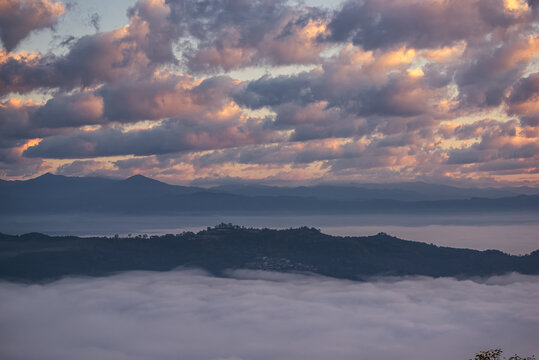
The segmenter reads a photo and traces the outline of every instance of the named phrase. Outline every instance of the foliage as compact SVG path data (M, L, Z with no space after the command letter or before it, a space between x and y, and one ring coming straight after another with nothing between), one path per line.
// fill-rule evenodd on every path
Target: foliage
M530 357L522 357L516 354L508 358L504 356L502 359L502 353L503 353L502 349L488 349L490 350L483 351L475 355L476 356L472 359L468 359L471 360L525 360L535 360L535 356L533 355Z
M481 251L465 249L456 249L403 240L382 233L367 237L341 237L322 234L319 229L305 227L281 230L246 228L230 224L221 224L196 233L188 232L158 236L138 235L130 237L115 236L107 238L88 238L53 236L34 233L17 236L0 234L0 279L27 281L37 281L50 280L69 275L101 276L121 271L138 270L165 271L179 267L201 268L218 275L226 273L230 269L246 269L280 271L307 271L331 277L350 279L367 279L373 276L398 276L419 275L436 277L443 276L452 276L460 278L472 276L488 276L512 272L539 274L539 250L527 256L512 256L495 250Z

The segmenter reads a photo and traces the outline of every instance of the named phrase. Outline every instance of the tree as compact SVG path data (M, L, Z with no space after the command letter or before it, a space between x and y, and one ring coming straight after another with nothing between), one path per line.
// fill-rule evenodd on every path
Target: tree
M483 351L475 355L476 356L472 359L468 359L471 360L525 360L535 360L535 356L533 355L530 357L520 357L519 355L515 354L515 355L508 358L507 359L504 355L503 359L501 353L503 353L502 349L488 349L490 350Z

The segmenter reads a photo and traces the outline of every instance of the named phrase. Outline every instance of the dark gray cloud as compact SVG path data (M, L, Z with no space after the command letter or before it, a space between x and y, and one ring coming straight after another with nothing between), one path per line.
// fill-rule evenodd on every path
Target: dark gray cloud
M51 171L51 168L42 159L30 159L22 157L13 149L0 149L0 175L4 178L17 177L17 178L21 177L26 178L33 176L41 172Z
M447 164L461 164L484 163L490 161L496 161L504 159L528 159L528 161L536 159L539 152L539 145L535 140L535 134L529 137L524 133L518 133L516 120L504 122L491 120L486 119L478 121L467 125L461 125L455 128L451 135L459 139L466 139L479 138L479 141L470 146L452 149L448 153ZM488 169L488 165L482 169Z
M524 126L539 126L539 73L533 73L526 77L521 79L515 84L507 101L509 108L509 113L520 117L521 124Z
M537 157L539 150L539 145L536 143L529 143L517 146L510 144L504 144L497 148L489 147L484 146L485 142L484 141L476 145L472 145L471 147L453 150L449 152L448 164L463 164L480 163L500 159L524 159Z
M455 73L455 81L459 88L459 96L463 106L480 106L491 107L500 105L503 101L506 93L523 75L528 65L539 48L539 40L523 36L495 47L485 46L479 50L473 49L461 59L461 63Z
M0 147L20 145L20 140L42 137L45 137L63 132L64 130L46 126L45 127L35 126L33 119L40 106L32 102L24 103L17 101L0 102Z
M77 92L69 95L60 94L48 101L43 105L31 101L23 102L16 100L12 101L0 102L0 148L5 143L13 142L18 143L22 140L50 136L56 134L66 133L85 125L99 124L107 122L103 117L103 99L88 92Z
M323 102L309 104L304 106L288 103L274 108L276 114L275 119L271 121L270 126L279 129L294 129L290 140L300 141L338 137L360 136L369 132L368 124L366 120L357 116L348 113L337 107L329 107Z
M13 56L6 56L0 63L0 96L5 96L12 92L19 93L24 93L41 88L54 88L62 86L73 86L75 82L64 77L57 70L55 64L58 58L52 54L44 55L27 54L15 57Z
M152 63L177 63L173 47L182 35L182 28L172 21L170 17L170 6L169 2L151 1L138 1L135 5L128 10L128 15L131 21L132 31L131 35L136 41L138 46Z
M536 158L539 151L539 144L533 140L529 140L526 144L517 144L499 138L485 137L482 141L469 147L452 150L449 153L448 164L462 164L481 163L501 159L531 159Z
M80 92L69 95L61 94L46 102L46 104L38 108L31 116L32 126L36 128L80 127L80 126L104 123L103 112L103 99L91 93L85 92Z
M305 72L298 75L290 76L281 76L275 77L265 76L257 80L248 82L244 90L236 93L234 99L240 104L248 107L252 109L257 109L268 106L275 106L290 102L308 103L316 100L315 96L311 93L312 81L310 73Z
M101 15L100 17L99 13L91 13L93 14L89 15L88 23L93 27L96 32L100 31Z
M6 283L0 284L0 323L5 331L0 339L0 353L3 358L58 360L71 359L175 359L179 356L190 359L358 359L428 359L434 354L441 360L466 359L486 348L501 347L509 354L531 355L539 352L535 337L539 329L539 315L536 304L539 289L537 277L513 275L488 279L478 283L444 278L381 279L377 281L360 283L311 276L244 271L233 272L230 278L215 278L196 271L175 271L164 273L132 272L104 278L84 279L66 279L43 285L29 285Z
M314 7L294 6L283 0L272 1L264 0L245 1L241 0L208 0L200 2L189 0L168 0L171 11L170 20L179 28L188 41L182 44L186 64L191 71L200 72L226 71L246 66L265 64L277 65L314 63L320 60L320 54L326 46L316 40L317 32L322 32L327 15L325 11Z
M60 175L69 176L78 176L83 173L87 176L91 176L94 170L101 167L103 163L93 160L76 160L71 163L62 165L57 168L55 173Z
M241 105L254 109L268 107L275 111L276 116L271 126L282 129L294 129L292 139L300 141L320 138L358 136L379 132L390 134L415 130L419 128L433 126L446 117L432 102L439 90L429 86L428 80L412 78L401 73L391 75L381 83L372 79L367 79L360 73L358 77L341 78L339 73L344 70L335 64L340 60L336 58L323 71L315 70L292 76L264 77L246 84L244 88L234 93L233 98ZM359 70L364 73L370 70Z
M65 6L59 1L47 0L3 0L0 4L0 39L4 47L8 52L13 50L17 45L33 31L49 28L53 28L57 23L60 16L64 14L65 10Z
M12 93L26 93L34 90L59 89L68 90L79 87L86 87L104 82L112 82L118 79L127 77L131 74L143 75L152 70L149 65L149 61L135 46L134 42L128 37L120 37L121 30L115 33L99 33L82 37L74 42L66 56L59 56L52 54L43 55L39 54L7 55L0 62L0 96Z
M248 119L241 125L234 119L224 122L212 122L208 119L192 119L187 117L164 120L162 124L145 129L124 131L111 127L105 127L92 131L79 131L64 135L52 136L46 138L37 145L29 148L24 152L24 156L30 157L57 158L86 158L99 156L164 154L185 151L195 151L233 147L282 140L282 137L263 128L262 123L255 119Z
M539 73L533 73L526 77L519 80L512 91L510 95L508 103L512 105L513 104L520 104L525 102L539 95Z
M392 47L403 45L415 48L435 48L451 45L457 41L464 40L472 42L476 39L480 39L487 34L500 29L504 30L515 24L530 24L534 19L534 12L521 13L506 11L502 0L473 0L464 2L444 1L420 1L416 0L404 1L367 0L363 1L352 0L344 3L341 8L335 12L329 25L331 32L329 39L333 41L351 41L367 50Z

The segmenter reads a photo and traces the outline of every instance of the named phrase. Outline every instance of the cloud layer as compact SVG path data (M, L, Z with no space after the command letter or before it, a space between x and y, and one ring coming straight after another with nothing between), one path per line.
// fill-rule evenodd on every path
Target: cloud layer
M494 278L479 282L423 278L389 279L360 283L311 276L242 271L232 273L230 278L215 278L196 271L174 271L165 273L132 272L104 278L84 279L65 279L44 285L0 284L0 323L2 327L0 354L7 359L105 359L233 359L396 359L431 358L433 353L440 359L466 359L487 348L503 347L507 353L526 355L539 352L535 337L539 329L539 310L536 304L539 288L539 278L513 275Z
M4 5L8 17L0 19L3 48L0 52L0 176L13 179L71 167L80 169L77 175L99 175L126 176L139 173L180 184L208 178L216 184L231 178L268 182L373 181L425 180L452 183L537 185L539 171L538 80L539 68L539 8L534 1L506 0L473 0L468 2L403 0L389 2L380 0L346 1L331 9L282 1L248 1L138 0L127 12L126 26L64 40L63 47L44 53L13 49L32 31L54 26L66 8L49 0L9 1ZM85 160L93 166L75 166Z

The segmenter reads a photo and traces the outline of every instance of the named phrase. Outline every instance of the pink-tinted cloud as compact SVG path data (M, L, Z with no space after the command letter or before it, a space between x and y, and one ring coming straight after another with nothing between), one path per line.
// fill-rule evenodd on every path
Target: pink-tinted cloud
M28 53L12 54L0 53L0 96L14 92L23 93L38 89L58 88L68 90L79 87L86 87L103 83L115 82L121 79L141 77L152 73L158 64L174 62L172 47L176 32L168 26L168 8L163 1L138 2L129 12L131 24L108 32L100 32L73 40L67 54L62 56L50 54Z
M502 159L535 159L539 158L539 142L536 136L528 136L517 127L515 121L511 122L501 122L485 120L464 126L460 126L455 129L455 136L460 139L479 138L480 140L470 146L451 150L449 153L448 164L463 164L482 163Z
M238 115L216 122L211 119L192 119L188 117L169 119L159 125L146 129L141 129L122 131L121 129L106 127L91 131L78 131L70 134L47 137L38 144L27 149L23 154L28 157L59 158L87 158L105 156L128 155L147 155L223 148L241 146L251 144L279 141L283 137L277 133L265 131L263 127L263 122L257 119L247 118L240 120Z
M340 9L336 11L329 25L331 32L329 39L335 41L351 41L355 44L367 49L389 48L399 45L405 44L415 48L435 48L449 45L462 40L473 42L477 40L481 41L484 36L489 33L509 31L516 26L523 25L531 27L536 18L533 2L528 3L513 2L521 6L508 6L511 2L500 0L472 0L464 2L448 1L399 0L395 1L374 0L358 1L351 0L344 3Z
M4 47L8 51L12 51L25 38L33 31L49 28L53 28L57 23L60 16L64 14L65 10L65 5L58 1L48 0L3 0L0 3L0 39Z
M195 82L192 77L171 75L160 76L135 80L131 79L126 79L117 83L105 86L96 92L103 97L105 106L105 115L110 121L129 122L144 120L156 120L178 116L202 116L223 110L231 101L230 94L239 82L227 77L210 78L200 82Z
M205 0L138 0L127 12L127 25L112 30L74 38L66 44L66 53L0 52L0 166L11 174L27 175L52 165L59 173L122 176L138 172L168 180L182 177L186 183L201 178L213 183L241 178L273 181L375 181L421 180L495 183L499 181L523 181L537 183L539 97L537 70L539 47L536 28L539 17L538 8L534 1L472 0L467 2L400 0L390 2L380 0L346 1L334 11L282 1ZM264 66L268 73L256 80L236 80L230 70L250 72L253 66ZM283 75L272 75L275 66L311 64ZM42 96L44 101L21 100Z
M226 71L246 66L263 64L277 65L314 63L320 60L320 54L327 46L316 39L326 31L326 12L320 9L302 6L294 6L283 0L273 1L264 0L244 1L226 1L212 0L198 3L190 0L172 0L167 2L171 9L171 20L191 38L182 46L187 65L192 72L210 72L222 69Z

